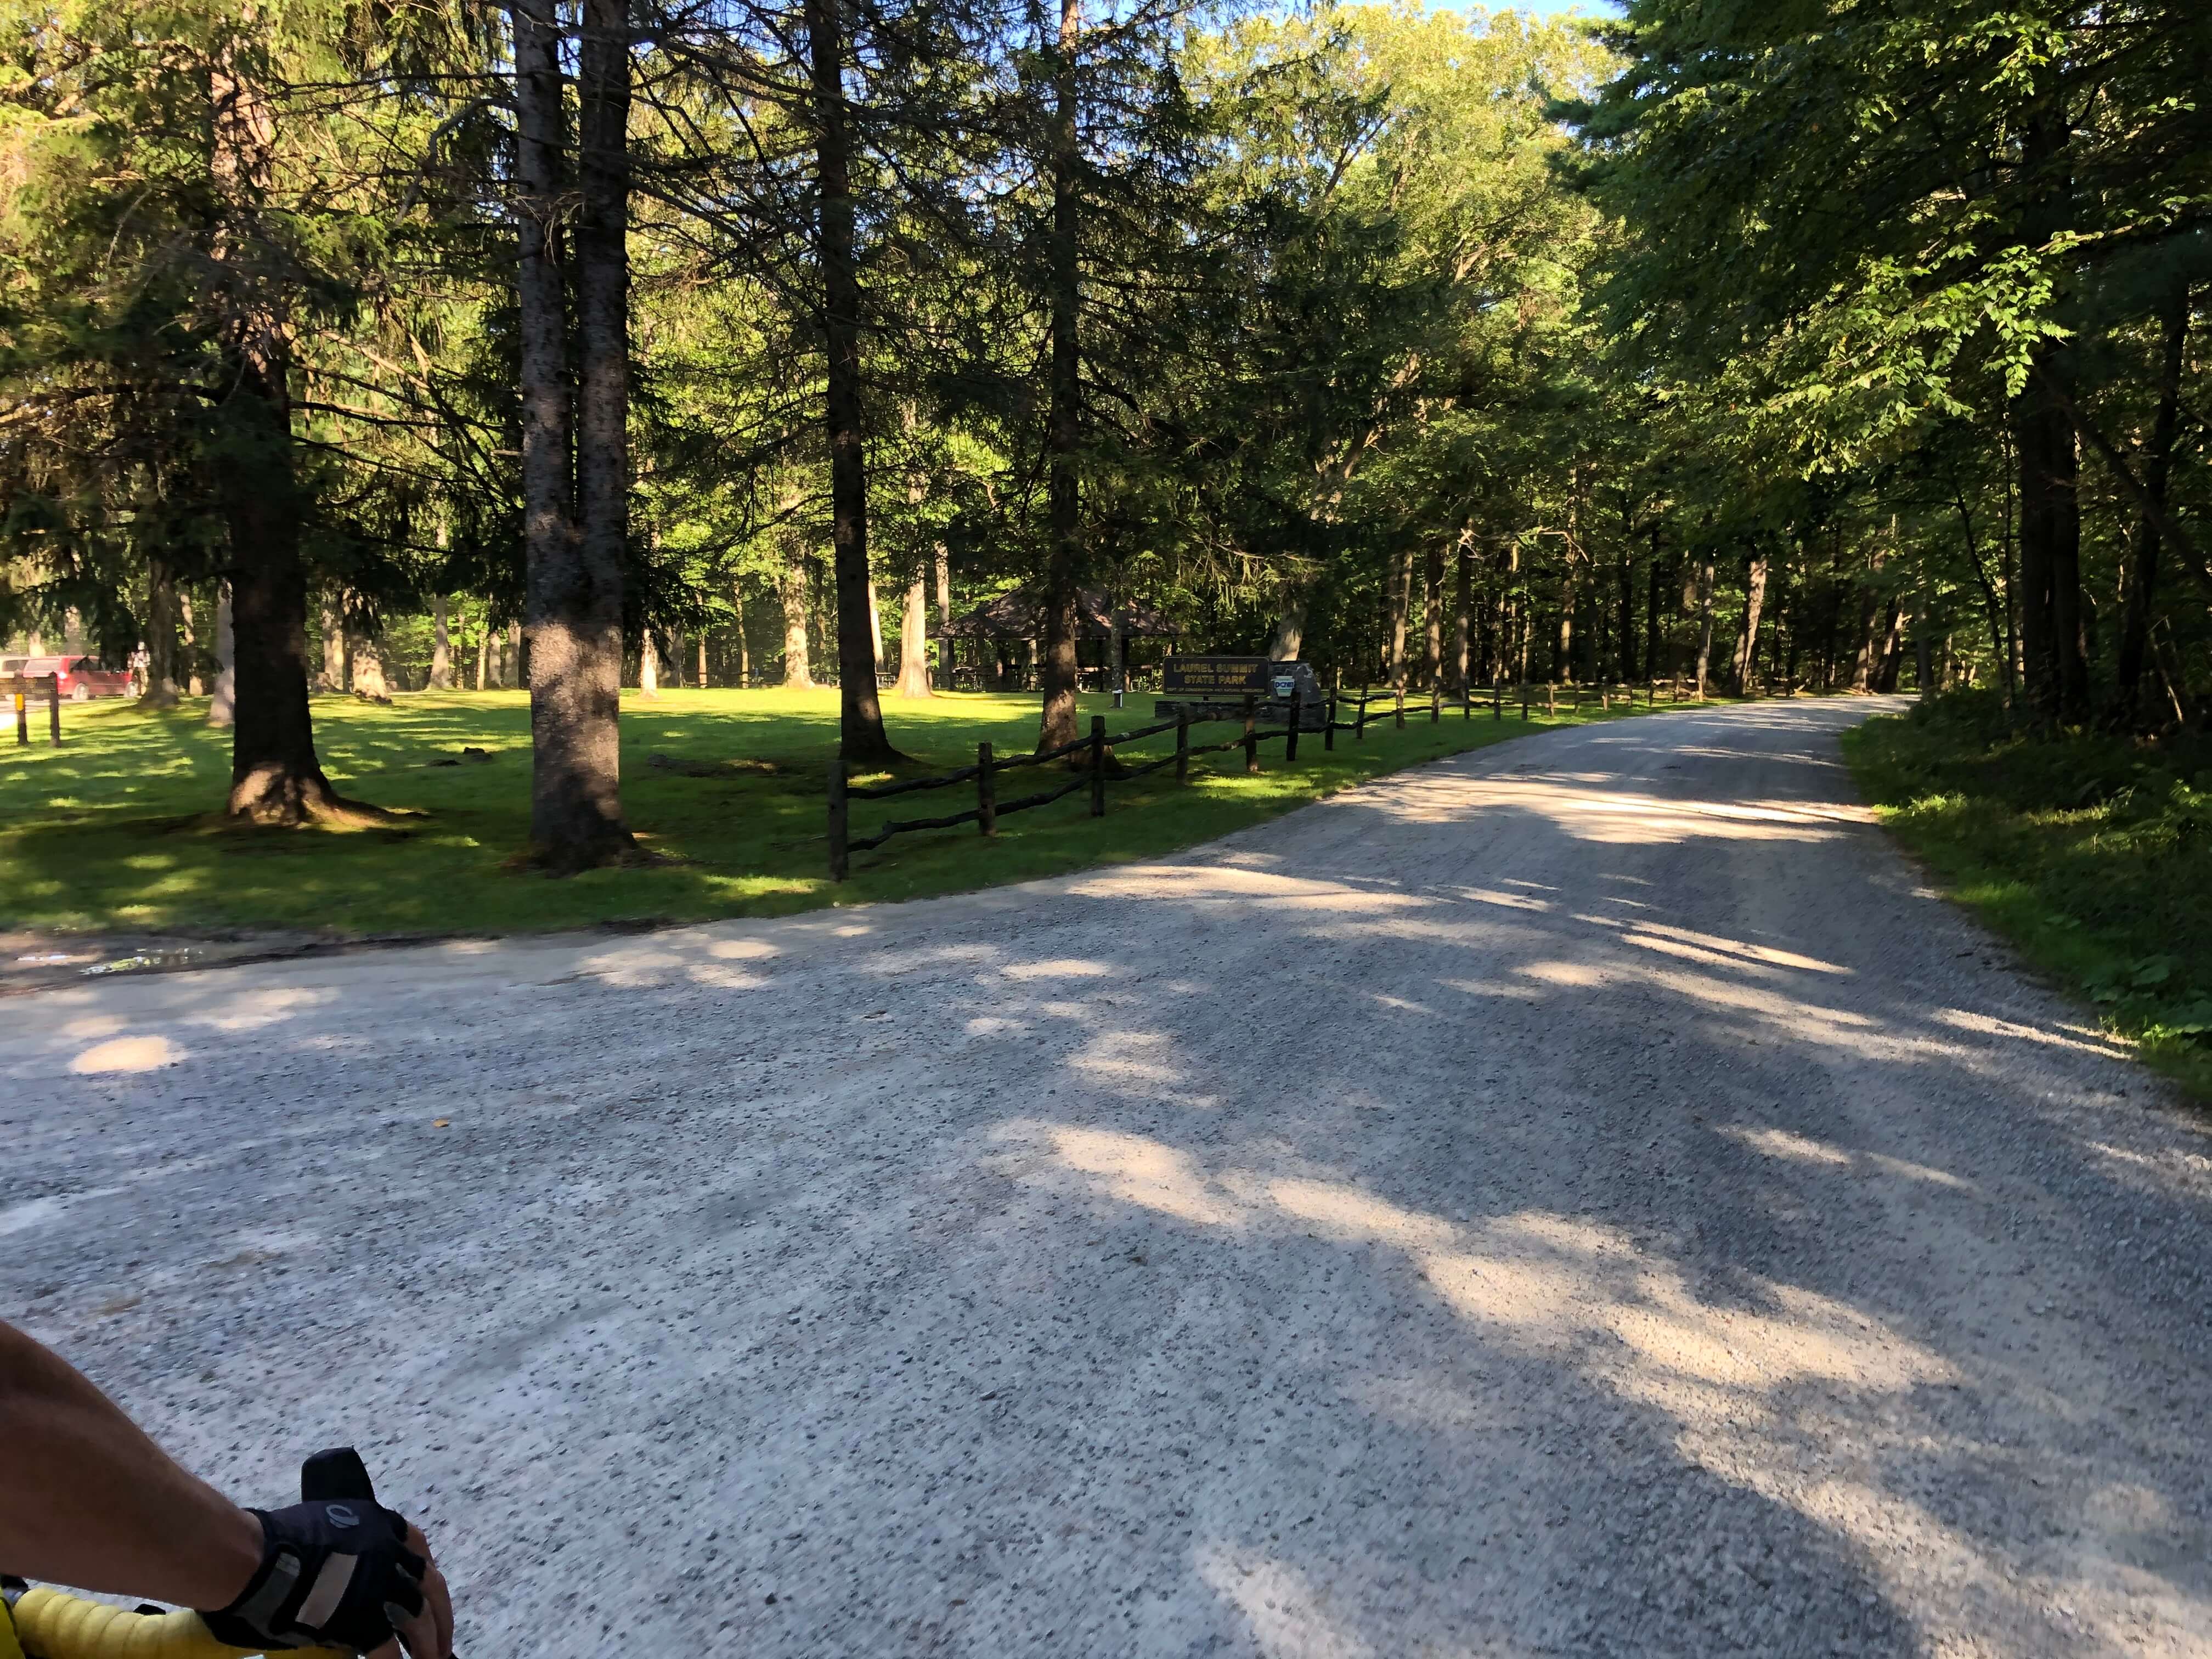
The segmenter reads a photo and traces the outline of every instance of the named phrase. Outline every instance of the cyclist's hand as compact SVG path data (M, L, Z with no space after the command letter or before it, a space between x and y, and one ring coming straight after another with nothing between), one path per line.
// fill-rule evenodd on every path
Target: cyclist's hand
M399 1659L399 1644L404 1643L412 1659L453 1659L453 1620L449 1590L422 1532L411 1523L407 1526L406 1546L425 1563L419 1579L423 1603L421 1612L397 1623L396 1638L377 1649L370 1659Z
M202 1613L211 1632L225 1643L258 1650L333 1645L359 1653L390 1652L396 1632L416 1659L448 1659L451 1642L451 1604L421 1533L402 1516L368 1498L317 1499L274 1511L253 1510L264 1531L263 1561L240 1595L227 1607Z

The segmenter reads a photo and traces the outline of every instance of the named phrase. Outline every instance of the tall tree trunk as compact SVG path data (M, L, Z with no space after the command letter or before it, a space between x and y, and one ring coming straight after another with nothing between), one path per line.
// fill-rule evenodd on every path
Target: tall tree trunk
M206 719L208 726L228 730L234 723L236 703L236 649L228 583L219 583L215 627L215 648L217 673Z
M313 689L325 693L343 694L348 686L348 641L344 623L343 594L334 590L325 592L319 606L322 662Z
M1749 695L1753 665L1756 653L1769 568L1768 556L1763 550L1754 553L1748 562L1746 577L1746 603L1740 642L1733 664L1735 688L1739 695Z
M2048 343L2037 351L2028 386L2013 409L2013 423L2018 453L2025 689L2031 703L2045 721L2076 722L2087 712L2087 665L2082 653L2077 444L2075 433L2061 395L2071 381L2063 348ZM2035 194L2024 221L2027 240L2032 246L2070 227L2073 186L2067 161L2068 121L2059 111L2044 110L2026 124L2021 155L2022 170Z
M522 0L517 6L518 179L526 205L522 264L526 549L529 558L528 668L534 757L531 833L535 855L550 869L567 872L608 863L633 847L620 805L619 740L623 574L629 528L628 391L629 22L628 0L582 0L578 85L578 215L573 245L576 366L573 516L567 511L570 434L562 416L562 283L554 223L560 177L561 112L555 13L550 0Z
M738 687L750 690L750 656L745 611L741 585L733 582L732 592L732 626L738 653Z
M1630 544L1624 538L1620 558L1617 588L1618 627L1617 630L1616 674L1624 682L1632 682L1638 677L1634 623L1634 562Z
M452 641L449 629L448 601L444 594L434 597L433 613L433 651L428 689L439 691L450 690L452 686Z
M814 688L810 668L807 620L809 589L803 531L793 523L785 527L785 556L781 590L785 637L783 684L787 689L805 690Z
M826 374L825 422L830 450L833 557L836 596L841 744L848 762L878 765L900 757L885 734L878 693L873 594L869 567L860 328L861 301L856 258L856 212L851 182L852 138L844 81L848 50L842 0L805 0L817 163L817 255L823 289Z
M253 822L294 825L347 811L321 769L313 741L306 653L307 580L301 552L301 520L292 429L288 337L284 319L258 302L241 305L222 340L233 421L230 453L218 483L229 550L237 702L228 815ZM214 172L219 189L256 204L270 188L275 138L274 116L258 91L226 64L210 80L214 99Z
M2154 517L2146 509L2140 517L2134 533L2117 665L2118 712L2122 721L2131 723L2138 717L2142 670L2148 655L2150 629L2159 577L2161 542ZM2160 507L2166 503L2172 453L2178 430L2179 396L2191 314L2191 294L2187 283L2177 283L2167 298L2161 314L2161 353L2159 398L2143 465L2143 485Z
M1441 543L1432 541L1425 551L1425 638L1428 684L1432 690L1441 689L1444 677L1443 640L1443 612L1445 602L1443 549Z
M1456 549L1455 641L1456 689L1464 695L1472 690L1472 635L1474 564L1472 528L1463 528Z
M1299 659L1309 615L1308 593L1304 582L1286 577L1281 587L1275 624L1272 631L1267 653L1271 661L1294 661Z
M1899 600L1892 600L1888 605L1883 642L1877 654L1877 665L1873 689L1884 696L1896 691L1901 661L1903 633L1909 617Z
M642 698L657 700L659 693L659 657L657 644L651 629L648 626L642 630L640 650L640 694Z
M384 672L380 647L375 634L358 634L349 643L349 653L352 661L352 690L356 696L378 702L389 702L389 686Z
M204 649L197 623L189 587L179 586L176 590L177 610L182 623L183 635L179 676L189 695L196 697L205 694L205 689L202 665Z
M1661 526L1656 520L1650 527L1650 553L1646 586L1646 634L1644 668L1645 679L1656 681L1662 658L1662 594L1664 583L1661 550Z
M1701 556L1698 566L1698 580L1699 621L1699 641L1696 660L1696 695L1701 700L1706 696L1714 628L1716 574L1715 561L1708 550Z
M941 629L949 630L952 622L948 550L942 542L933 547L936 599ZM954 642L948 631L939 645L939 677L941 689L949 691L953 689Z
M487 689L492 633L488 613L480 625L475 677L475 690L481 692Z
M697 634L696 642L696 689L702 690L708 689L708 631L702 628Z
M1565 568L1556 626L1550 677L1553 684L1572 679L1572 654L1574 645L1574 617L1577 601L1579 574L1571 550L1565 556Z
M1079 123L1077 66L1080 26L1080 0L1060 0L1058 31L1053 58L1054 98L1050 166L1054 206L1050 245L1050 378L1047 439L1048 546L1044 598L1045 649L1042 677L1042 703L1038 742L1040 750L1072 742L1077 735L1079 599L1082 574L1077 463L1080 436Z
M157 556L149 561L147 613L144 621L144 638L148 656L147 676L140 700L142 707L173 708L179 701L179 594L169 565Z
M906 590L902 623L901 665L896 690L902 697L925 698L933 696L930 682L928 648L928 603L927 560L915 558Z
M1414 552L1409 545L1399 555L1393 556L1393 584L1391 594L1390 641L1390 682L1395 690L1406 690L1408 682L1408 634Z

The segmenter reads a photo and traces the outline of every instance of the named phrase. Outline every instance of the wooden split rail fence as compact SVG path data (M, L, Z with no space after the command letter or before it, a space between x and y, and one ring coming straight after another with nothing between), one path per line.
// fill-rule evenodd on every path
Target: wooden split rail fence
M16 744L21 747L30 744L28 704L33 696L42 693L46 699L51 744L58 747L62 743L58 673L35 677L0 677L0 694L11 699L15 718Z
M1129 781L1172 766L1177 784L1187 782L1191 757L1243 748L1247 774L1259 772L1258 745L1264 741L1284 740L1285 763L1296 763L1304 720L1300 697L1294 693L1281 727L1260 728L1256 698L1246 696L1239 733L1222 741L1194 745L1189 737L1194 726L1238 722L1179 717L1111 736L1104 716L1092 716L1090 734L1045 751L1000 758L988 742L978 743L976 763L941 775L867 786L849 783L842 746L830 766L827 807L831 879L847 878L851 854L880 848L898 835L975 823L982 836L994 835L999 817L1050 804L1088 787L1091 817L1105 816L1108 782ZM849 833L850 803L954 787L973 781L975 805L936 817L891 821L872 835L855 838ZM1366 726L1389 719L1399 730L1407 725L1407 696L1403 689L1363 689L1357 692L1330 692L1321 731L1325 749L1333 750L1340 730L1363 742ZM1080 756L1081 773L1066 783L1002 801L998 795L998 778L1004 774ZM1108 751L1172 731L1176 747L1168 755L1109 773ZM1570 687L1578 712L1586 691L1595 691L1603 706L1622 695L1632 707L1636 686ZM1464 719L1471 719L1480 699L1470 686L1454 697ZM1426 700L1431 723L1440 721L1447 702L1441 689L1432 689ZM1501 720L1508 700L1503 681L1491 687L1492 716ZM1533 687L1524 682L1517 687L1522 720L1529 719ZM1542 687L1547 712L1557 713L1559 687ZM1656 706L1658 681L1646 687L1649 701Z

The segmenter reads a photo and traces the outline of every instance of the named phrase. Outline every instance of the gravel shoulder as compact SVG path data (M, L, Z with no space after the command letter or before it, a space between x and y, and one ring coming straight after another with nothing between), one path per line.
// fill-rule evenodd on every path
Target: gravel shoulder
M1756 704L1556 731L1396 775L1176 859L939 901L653 933L470 942L125 980L9 999L0 1036L0 1310L58 1345L209 1474L259 1503L282 1498L301 1454L349 1440L441 1543L471 1653L1375 1656L2212 1655L2211 1136L2145 1073L1923 884L1856 802L1835 738L1880 701Z

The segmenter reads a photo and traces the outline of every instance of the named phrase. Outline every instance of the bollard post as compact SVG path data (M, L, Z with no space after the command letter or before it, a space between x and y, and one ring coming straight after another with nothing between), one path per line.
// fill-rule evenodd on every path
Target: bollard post
M1395 688L1395 725L1396 729L1403 731L1406 724L1405 711L1406 699L1404 688L1401 685Z
M48 676L50 723L50 736L52 746L59 747L62 744L62 733L58 673Z
M848 806L844 763L841 744L830 763L828 787L828 819L830 876L833 882L842 882L848 873Z
M27 695L20 690L13 694L14 710L15 716L16 740L19 746L28 746Z
M1297 757L1300 725L1303 718L1302 707L1302 688L1294 683L1289 703L1289 725L1286 736L1285 764L1294 763Z
M1105 811L1105 766L1107 721L1103 715L1093 715L1091 722L1091 817L1103 817Z
M1462 702L1463 721L1471 720L1473 702L1471 680L1462 684Z
M1189 756L1188 730L1189 720L1187 708L1179 708L1177 713L1175 772L1176 781L1179 784L1187 783Z
M1249 693L1243 699L1243 744L1245 757L1245 771L1249 776L1261 772L1257 757L1256 715L1256 698Z
M1502 678L1493 680L1493 720L1502 720Z
M1556 682L1547 682L1547 718L1555 718L1557 714Z
M1431 725L1440 723L1441 714L1441 683L1436 683L1431 685Z
M995 787L993 769L993 746L988 741L979 743L977 753L977 791L979 833L988 837L995 834Z
M1324 752L1333 752L1334 749L1338 713L1336 691L1331 690L1326 707L1326 721L1324 730Z
M1524 680L1519 685L1522 720L1525 722L1530 719L1530 690L1528 683Z

